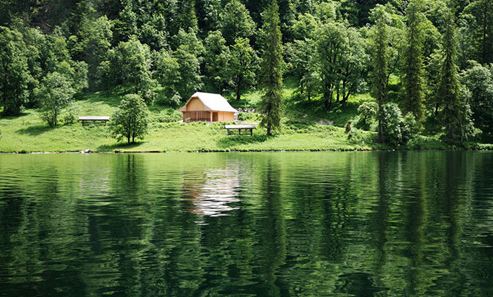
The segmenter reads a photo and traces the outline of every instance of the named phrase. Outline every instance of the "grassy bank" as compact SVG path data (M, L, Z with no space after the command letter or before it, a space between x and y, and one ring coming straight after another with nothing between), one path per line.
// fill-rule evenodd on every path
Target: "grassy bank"
M0 118L0 152L71 152L87 150L98 152L122 151L127 152L185 152L208 151L302 151L359 150L387 149L374 143L375 134L371 132L358 131L350 141L344 131L344 124L355 115L357 107L362 101L366 100L365 96L355 96L343 111L338 110L328 113L317 107L317 103L297 105L289 100L287 103L282 132L275 137L266 137L264 130L260 128L255 131L254 136L227 135L222 124L196 123L186 124L174 121L170 122L169 110L156 107L151 108L151 117L152 123L148 135L140 143L129 145L118 143L111 136L106 125L81 126L80 122L51 129L41 119L37 110L27 110L19 117ZM111 115L118 106L120 96L112 94L94 93L79 99L74 104L77 115ZM435 138L421 137L409 143L408 149L449 149L442 142ZM255 93L246 94L244 102L231 102L236 106L253 106L259 95ZM492 149L491 145L481 145L478 149ZM290 99L292 90L287 89L285 95Z
M221 124L194 123L190 124L154 122L151 126L150 132L142 142L130 146L118 143L112 138L106 126L96 125L83 127L80 123L49 129L40 119L36 111L29 111L21 117L0 120L0 129L2 133L0 143L0 152L38 152L79 151L87 149L100 152L105 152L117 150L132 151L175 151L179 152L196 151L221 151L236 150L245 151L268 150L339 150L372 149L363 142L356 144L348 141L343 129L338 127L317 125L287 128L279 135L274 137L266 137L262 129L256 130L253 137L249 136L227 135ZM92 107L86 102L79 102L79 106L82 110L86 107ZM366 136L371 139L371 133Z

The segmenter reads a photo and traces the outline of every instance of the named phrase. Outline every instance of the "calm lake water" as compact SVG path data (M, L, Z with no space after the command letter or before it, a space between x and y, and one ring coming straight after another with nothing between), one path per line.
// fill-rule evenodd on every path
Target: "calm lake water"
M0 155L0 296L337 296L493 296L493 153L451 153L437 152L393 153L357 153L187 154L142 155Z

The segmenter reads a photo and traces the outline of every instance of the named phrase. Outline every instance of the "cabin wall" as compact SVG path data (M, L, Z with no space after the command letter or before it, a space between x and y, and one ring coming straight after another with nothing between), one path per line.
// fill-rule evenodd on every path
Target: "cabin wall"
M182 111L183 117L183 121L186 122L194 122L199 121L206 122L210 122L211 120L212 113L207 111L184 111L183 113Z
M209 121L222 122L233 122L235 118L234 117L234 113L230 112L215 112L213 113L209 111L201 101L197 98L192 98L185 107L185 109L182 109L183 115L183 119L185 122L198 121L204 121L211 122ZM212 114L217 113L217 118Z
M228 112L219 112L218 115L218 121L221 122L233 122L234 120L234 113Z
M189 111L205 111L207 110L205 106L203 104L198 98L195 98L191 100L186 107L186 110Z

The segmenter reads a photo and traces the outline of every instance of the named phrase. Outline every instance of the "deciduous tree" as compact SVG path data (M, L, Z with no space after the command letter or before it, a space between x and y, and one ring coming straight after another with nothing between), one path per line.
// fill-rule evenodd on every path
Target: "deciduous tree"
M235 44L231 46L231 57L228 68L228 75L231 87L233 88L235 95L237 101L241 100L241 95L244 90L254 85L256 81L256 74L258 70L258 58L254 50L250 45L249 40L245 38L237 38Z
M6 115L18 115L21 111L23 105L28 96L27 88L31 77L28 67L28 61L22 34L20 32L4 27L0 27L0 99L3 106L3 113Z
M40 88L37 92L41 102L42 110L42 117L50 127L56 127L58 124L58 119L63 108L67 107L70 103L73 96L76 92L72 86L73 82L66 76L58 72L51 72L43 80Z
M148 109L143 99L139 95L133 94L129 94L123 98L117 111L113 115L110 124L110 128L113 136L117 138L117 142L126 139L128 144L135 143L136 139L143 139L147 132L148 126Z

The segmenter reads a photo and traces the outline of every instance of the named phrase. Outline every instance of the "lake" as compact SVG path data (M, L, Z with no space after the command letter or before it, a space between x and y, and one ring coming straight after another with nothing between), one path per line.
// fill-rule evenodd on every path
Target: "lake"
M113 155L0 155L0 296L338 296L493 296L493 153L463 152L353 152L349 153L286 153Z

